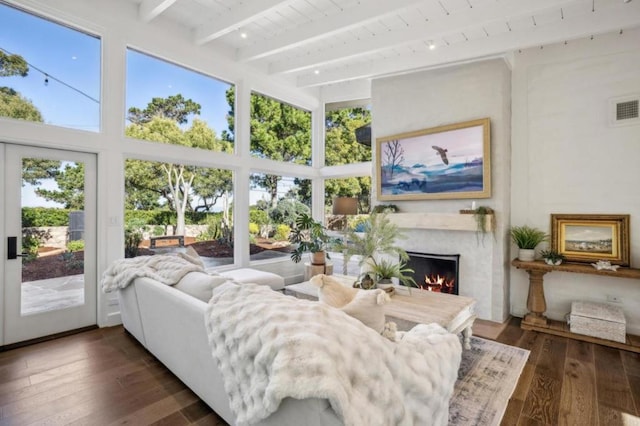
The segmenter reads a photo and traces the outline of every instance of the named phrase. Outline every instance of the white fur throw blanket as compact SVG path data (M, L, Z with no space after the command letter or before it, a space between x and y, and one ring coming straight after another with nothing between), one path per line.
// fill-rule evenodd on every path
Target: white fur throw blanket
M401 335L398 342L391 342L357 320L328 305L313 301L297 299L254 284L237 285L226 283L214 289L205 317L212 353L218 364L238 425L248 425L264 419L277 410L280 403L286 397L301 399L315 397L328 399L333 409L343 420L345 425L361 426L390 425L447 425L449 401L453 391L461 358L461 345L458 337L447 332L437 324L419 325Z
M203 263L199 258L195 258L186 253L179 252L170 254L147 256L140 256L133 258L123 259L113 262L104 273L101 282L102 288L105 293L113 291L127 286L137 278L142 277L146 277L151 278L168 285L174 285L187 273L196 271L203 272Z

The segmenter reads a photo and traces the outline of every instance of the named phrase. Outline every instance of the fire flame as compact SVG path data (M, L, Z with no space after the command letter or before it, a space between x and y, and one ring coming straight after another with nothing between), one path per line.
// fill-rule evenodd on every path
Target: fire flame
M447 293L453 293L454 287L455 279L447 280L445 276L441 276L439 274L435 275L425 275L425 281L420 287L428 291Z

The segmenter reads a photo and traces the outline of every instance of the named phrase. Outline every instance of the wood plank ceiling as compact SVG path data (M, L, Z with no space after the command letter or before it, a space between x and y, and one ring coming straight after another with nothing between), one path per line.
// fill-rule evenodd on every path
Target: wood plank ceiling
M127 0L137 4L138 19L143 22L161 25L165 18L191 29L193 43L229 52L230 59L253 66L271 75L289 75L301 88L394 74L414 69L433 67L507 54L520 49L590 37L614 31L624 35L624 30L640 27L640 0L341 0Z

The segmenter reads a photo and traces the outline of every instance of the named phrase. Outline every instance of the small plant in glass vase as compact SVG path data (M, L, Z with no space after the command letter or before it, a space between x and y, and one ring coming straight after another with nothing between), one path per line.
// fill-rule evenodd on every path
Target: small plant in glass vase
M541 256L547 264L552 265L559 265L563 262L565 257L560 253L552 249L547 249L549 250L542 250L540 253Z

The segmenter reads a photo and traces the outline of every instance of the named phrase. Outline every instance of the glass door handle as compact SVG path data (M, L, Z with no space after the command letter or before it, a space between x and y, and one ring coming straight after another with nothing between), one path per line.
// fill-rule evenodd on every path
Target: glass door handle
M24 257L28 256L28 253L22 253L18 254L17 251L17 237L13 236L15 237L7 237L7 259L10 260L15 259L18 257Z

